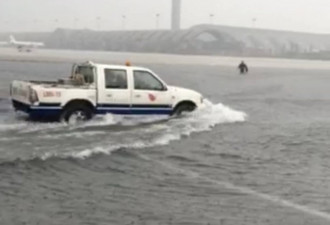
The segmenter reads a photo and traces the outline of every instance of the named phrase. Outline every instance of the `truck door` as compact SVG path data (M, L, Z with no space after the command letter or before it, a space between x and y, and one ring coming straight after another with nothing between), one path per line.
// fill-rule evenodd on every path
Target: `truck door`
M172 101L171 96L165 84L153 74L151 72L142 70L133 70L133 77L134 83L133 81L132 100L132 107L131 109L133 114L164 114L168 115L172 113Z
M130 108L131 104L131 90L130 83L128 77L127 70L123 69L103 68L103 71L99 71L98 88L98 103L97 112L101 114L109 113L118 114L130 114L131 112Z

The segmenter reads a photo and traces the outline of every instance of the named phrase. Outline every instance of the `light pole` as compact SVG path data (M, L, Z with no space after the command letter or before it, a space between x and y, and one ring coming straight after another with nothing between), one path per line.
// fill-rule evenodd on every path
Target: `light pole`
M159 29L159 21L160 15L158 12L156 15L156 29Z
M257 19L256 18L252 18L252 28L255 28L255 26Z
M2 21L4 22L5 28L6 29L8 29L9 25L9 21L7 20Z
M58 19L54 19L55 30L56 29L58 28Z
M122 15L122 30L125 30L126 28L126 15Z
M97 29L98 30L100 30L100 22L101 18L100 17L96 17Z
M213 23L214 14L209 14L210 20L210 24L214 24Z
M74 29L77 29L77 25L78 19L76 18L74 18Z
M34 19L33 21L33 25L38 28L39 25L40 27L39 23L39 20L38 19ZM31 31L36 29L34 28L35 29L31 29Z

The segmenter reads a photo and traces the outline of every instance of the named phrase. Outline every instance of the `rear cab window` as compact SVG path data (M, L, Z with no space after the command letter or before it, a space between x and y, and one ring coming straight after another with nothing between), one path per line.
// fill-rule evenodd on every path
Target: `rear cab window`
M94 67L90 66L78 66L75 71L75 74L80 74L82 75L84 79L84 83L90 84L94 83Z

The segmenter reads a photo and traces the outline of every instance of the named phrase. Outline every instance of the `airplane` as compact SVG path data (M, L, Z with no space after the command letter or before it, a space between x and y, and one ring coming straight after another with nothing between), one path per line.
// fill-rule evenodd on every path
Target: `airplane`
M10 35L8 45L16 47L20 53L21 52L24 51L31 52L33 48L44 47L45 45L44 43L40 42L31 42L21 41L17 41L13 35Z

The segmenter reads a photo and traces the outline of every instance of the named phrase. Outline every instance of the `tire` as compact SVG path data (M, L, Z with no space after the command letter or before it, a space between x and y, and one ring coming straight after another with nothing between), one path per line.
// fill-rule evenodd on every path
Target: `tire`
M183 104L179 104L174 110L174 111L172 115L177 116L179 116L183 114L181 113L187 112L191 112L195 110L196 108L196 106L194 104L190 103L181 103Z
M83 105L77 104L72 104L74 105L69 105L69 106L65 108L60 118L60 120L65 122L68 123L74 124L75 123L84 122L91 119L93 115L93 112L91 108L86 105L82 104Z

